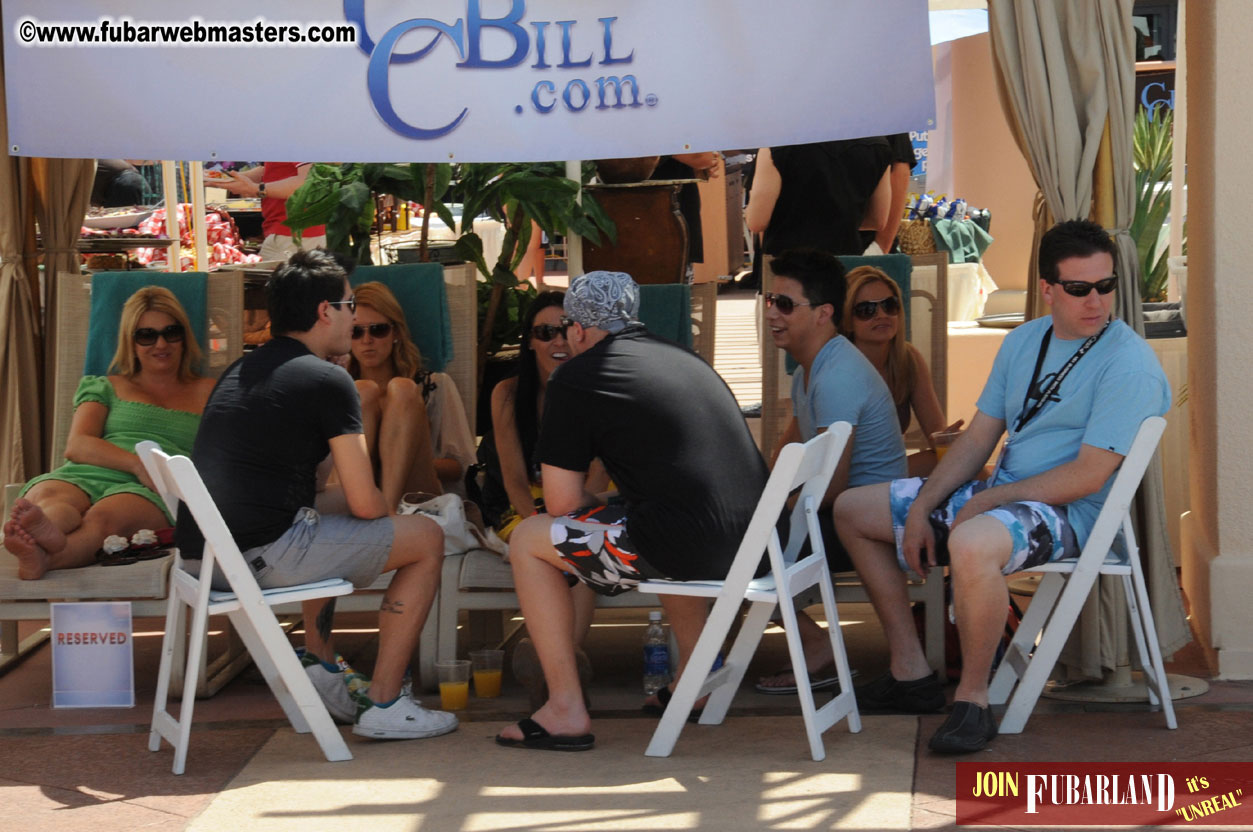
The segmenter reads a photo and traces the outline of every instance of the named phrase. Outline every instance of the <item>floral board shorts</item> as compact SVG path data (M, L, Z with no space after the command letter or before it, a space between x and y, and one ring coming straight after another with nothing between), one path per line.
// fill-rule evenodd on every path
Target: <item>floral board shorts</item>
M1008 575L1051 561L1078 557L1080 549L1064 509L1040 502L1026 501L1005 504L982 514L1002 522L1013 540L1013 550L1002 572ZM926 478L894 479L890 484L890 505L898 562L904 572L908 570L903 551L904 526L908 513ZM975 480L958 487L931 515L931 525L951 529L956 516L971 497L988 487L986 482Z
M642 580L660 579L665 577L650 565L638 554L626 531L626 506L595 506L554 518L549 538L570 571L599 594L613 596L636 588Z

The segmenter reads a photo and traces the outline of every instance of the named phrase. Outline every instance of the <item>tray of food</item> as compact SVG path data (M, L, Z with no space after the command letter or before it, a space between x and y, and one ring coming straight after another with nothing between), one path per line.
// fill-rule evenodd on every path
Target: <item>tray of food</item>
M132 206L128 207L106 209L92 208L84 218L82 225L88 228L97 229L117 229L130 228L135 226L152 215L154 208L149 208Z

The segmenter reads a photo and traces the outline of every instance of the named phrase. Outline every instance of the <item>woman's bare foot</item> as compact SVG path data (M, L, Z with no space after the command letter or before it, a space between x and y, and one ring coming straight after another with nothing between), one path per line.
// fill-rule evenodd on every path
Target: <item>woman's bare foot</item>
M66 547L66 535L46 516L41 508L25 498L20 498L15 502L11 519L21 525L37 545L50 556L59 552Z
M3 525L4 537L4 547L18 559L18 577L23 580L38 580L48 571L50 560L47 552L39 546L31 535L18 521L10 519Z

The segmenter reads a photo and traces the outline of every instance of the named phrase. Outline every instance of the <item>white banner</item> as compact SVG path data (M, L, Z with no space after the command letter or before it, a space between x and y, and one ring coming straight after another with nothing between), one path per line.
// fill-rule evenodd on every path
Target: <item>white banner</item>
M799 143L928 129L934 110L927 0L474 0L216 0L211 5L130 0L123 7L94 0L4 0L3 21L10 150L14 155L201 160L439 161L513 161L620 157Z
M54 708L95 707L134 707L134 683L131 602L51 603L51 628Z

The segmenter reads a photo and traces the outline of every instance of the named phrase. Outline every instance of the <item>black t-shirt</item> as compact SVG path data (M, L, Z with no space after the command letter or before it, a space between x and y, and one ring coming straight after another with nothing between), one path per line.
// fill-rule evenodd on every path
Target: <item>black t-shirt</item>
M627 504L627 530L640 555L664 576L683 580L724 578L767 480L767 469L727 384L696 354L633 325L560 366L549 381L537 451L540 462L573 471L584 471L599 456Z
M299 340L279 336L232 364L218 381L205 408L193 450L192 459L241 551L270 543L286 532L300 508L314 506L317 465L329 454L329 440L337 436L362 432L360 402L354 383L345 370L314 355ZM175 541L184 557L199 558L204 541L184 504L179 511Z
M771 148L772 160L782 178L781 190L763 238L763 250L770 255L793 248L812 247L837 255L860 255L864 250L859 231L870 200L890 161L890 149L885 136Z
M890 164L905 163L912 170L916 163L916 159L912 141L909 133L899 133L886 136L890 149Z

